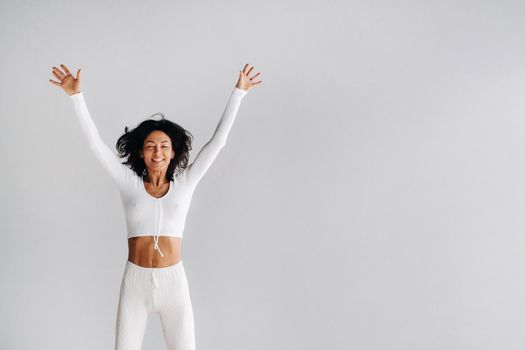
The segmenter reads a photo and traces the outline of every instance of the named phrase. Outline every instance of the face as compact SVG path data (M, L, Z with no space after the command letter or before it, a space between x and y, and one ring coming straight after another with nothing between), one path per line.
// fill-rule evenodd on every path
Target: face
M172 146L170 137L165 132L158 130L154 130L144 139L143 149L139 152L141 157L143 159L148 170L153 171L166 170L171 160L176 156Z

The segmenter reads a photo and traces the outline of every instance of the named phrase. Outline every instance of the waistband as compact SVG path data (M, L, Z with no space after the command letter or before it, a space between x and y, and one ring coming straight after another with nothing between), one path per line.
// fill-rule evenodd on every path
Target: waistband
M165 267L143 267L133 263L128 260L127 259L125 269L126 273L132 273L138 275L151 275L153 274L158 276L161 275L175 275L179 273L184 271L183 261L181 260L175 264Z

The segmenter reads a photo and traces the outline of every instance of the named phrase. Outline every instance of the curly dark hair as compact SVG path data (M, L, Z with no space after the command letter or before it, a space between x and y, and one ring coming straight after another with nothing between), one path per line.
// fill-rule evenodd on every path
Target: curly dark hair
M139 152L143 149L144 141L151 131L159 130L164 132L170 137L173 149L175 152L175 157L171 160L167 170L166 177L167 181L172 181L174 173L179 173L188 166L189 157L193 136L190 132L179 125L165 118L164 114L160 113L155 113L148 119L141 122L138 126L131 130L126 126L124 135L120 136L116 144L119 158L128 158L123 164L127 165L140 177L147 174L147 170L144 160L140 156ZM152 119L155 115L161 115L161 120Z

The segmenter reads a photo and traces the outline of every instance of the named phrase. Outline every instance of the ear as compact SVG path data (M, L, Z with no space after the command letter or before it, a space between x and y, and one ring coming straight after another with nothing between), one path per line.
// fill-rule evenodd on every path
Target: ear
M139 154L140 158L143 158L143 151L141 150L139 150Z

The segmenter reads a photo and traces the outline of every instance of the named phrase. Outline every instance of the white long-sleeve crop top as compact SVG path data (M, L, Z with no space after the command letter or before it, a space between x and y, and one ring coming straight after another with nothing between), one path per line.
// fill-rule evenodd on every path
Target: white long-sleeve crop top
M202 148L192 163L172 178L168 192L162 198L157 198L149 194L145 189L143 179L127 166L121 163L119 158L102 140L88 110L82 92L77 93L70 96L77 116L89 148L118 186L125 214L128 239L132 237L153 235L155 244L154 248L164 257L158 245L158 236L164 236L183 237L187 213L196 187L199 182L226 143L228 135L233 124L242 99L248 92L235 87L231 94L222 116L211 139Z

